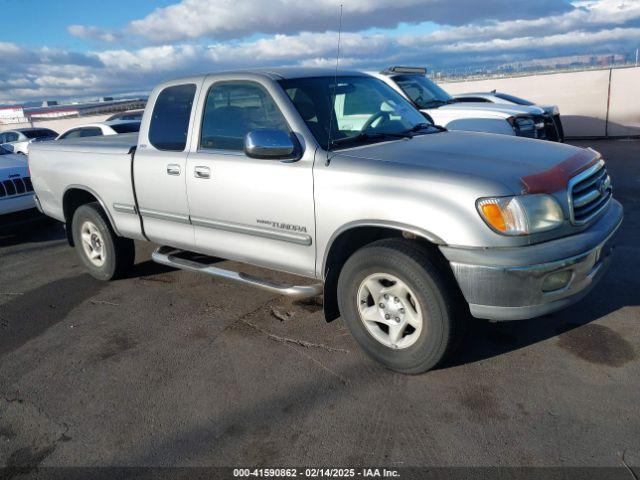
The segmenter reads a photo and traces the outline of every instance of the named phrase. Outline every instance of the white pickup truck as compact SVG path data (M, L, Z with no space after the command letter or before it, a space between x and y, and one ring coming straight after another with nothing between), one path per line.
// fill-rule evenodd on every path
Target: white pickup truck
M160 244L152 259L166 265L243 282L292 297L324 295L324 310L328 321L341 316L359 345L371 356L396 371L411 373L427 371L452 352L467 314L493 320L525 319L552 312L581 299L605 273L615 232L622 221L622 207L614 198L605 163L597 152L551 142L472 132L448 131L435 127L396 90L366 74L309 69L281 69L222 73L185 78L160 84L151 95L138 133L33 144L29 160L39 206L44 213L66 223L69 240L92 275L108 281L125 272L134 262L134 239ZM307 277L291 285L224 269L210 255Z
M458 100L426 77L426 69L419 67L391 67L380 72L367 72L371 75L383 81L407 98L431 121L448 129L493 133L552 141L562 141L563 137L559 134L552 115L536 105L496 104L485 102L472 102Z

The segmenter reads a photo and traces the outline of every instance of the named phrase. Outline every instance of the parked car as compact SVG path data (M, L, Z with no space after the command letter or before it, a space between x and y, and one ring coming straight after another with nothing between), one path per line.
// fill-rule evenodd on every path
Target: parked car
M146 240L161 245L151 257L161 264L241 282L296 298L323 294L327 321L341 316L358 343L370 356L399 372L415 373L429 370L454 349L465 314L492 320L511 320L535 317L566 307L583 297L605 273L615 233L622 220L622 206L612 198L611 182L602 157L593 150L511 136L443 130L429 123L404 97L385 83L362 73L315 69L277 69L195 76L163 83L152 91L139 134L35 144L29 159L38 203L44 213L66 223L69 241L92 276L106 281L122 275L134 262L134 240ZM308 277L289 285L222 267L205 254Z
M136 121L112 120L114 121L109 121L87 124L71 128L58 136L55 140L62 140L66 139L115 135L125 133L139 132L140 122Z
M458 103L489 103L509 105L513 105L536 106L543 109L546 113L554 122L546 122L548 131L546 132L548 138L558 137L560 141L564 141L564 131L558 106L554 105L538 105L528 100L512 95L494 90L490 92L460 93L452 96Z
M29 174L26 156L13 153L5 147L0 146L0 224L3 224L8 215L29 210L35 209L33 188Z
M130 110L122 112L117 113L107 118L107 121L118 120L130 120L141 121L144 110L142 108L137 110Z
M58 136L57 132L47 128L20 128L22 129L7 130L0 133L0 145L9 145L11 150L15 153L24 155L28 154L30 144L34 142L53 140Z
M443 89L426 77L426 69L418 67L391 67L381 72L367 72L373 76L382 80L404 96L431 121L448 129L485 132L555 141L561 140L555 133L552 118L541 108L534 106L498 104L489 104L485 102L471 103L458 102Z

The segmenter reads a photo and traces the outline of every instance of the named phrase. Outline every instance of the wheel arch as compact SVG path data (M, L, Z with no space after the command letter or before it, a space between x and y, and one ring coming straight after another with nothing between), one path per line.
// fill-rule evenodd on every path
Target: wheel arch
M92 189L83 185L76 185L74 184L67 187L63 195L63 202L62 200L64 218L65 218L67 240L71 246L74 246L73 236L72 235L71 224L75 211L81 206L90 203L97 202L108 217L110 223L116 235L119 235L117 229L110 212L106 205L97 193Z
M357 250L375 241L387 238L405 238L419 243L439 256L443 258L437 246L446 244L440 237L425 230L413 226L400 223L373 220L348 223L336 231L328 243L323 258L321 274L324 281L324 312L326 321L331 322L340 316L337 298L337 283L340 272L347 259Z

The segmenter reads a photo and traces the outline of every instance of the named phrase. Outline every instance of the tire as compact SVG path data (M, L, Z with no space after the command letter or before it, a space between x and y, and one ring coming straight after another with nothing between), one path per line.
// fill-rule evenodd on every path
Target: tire
M79 207L74 213L72 221L72 234L76 250L81 260L93 277L100 280L107 281L119 278L125 274L133 265L135 256L135 248L133 240L120 237L115 234L107 216L98 203L89 203Z
M338 280L338 301L341 314L353 337L369 356L395 371L408 374L416 374L426 372L441 363L454 349L462 330L463 312L459 312L460 292L452 276L436 258L418 244L402 239L385 239L373 243L355 252L345 263ZM389 298L383 297L386 291Z

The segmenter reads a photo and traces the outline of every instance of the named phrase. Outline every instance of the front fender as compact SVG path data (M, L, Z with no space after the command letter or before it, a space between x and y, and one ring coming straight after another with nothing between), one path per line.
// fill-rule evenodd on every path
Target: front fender
M425 170L414 166L389 162L376 161L355 157L334 155L329 166L317 161L314 170L317 227L316 236L317 258L316 273L319 278L323 276L327 253L334 240L345 230L359 226L377 226L408 231L439 245L464 245L469 247L512 246L512 240L494 233L484 224L476 210L475 201L481 196L507 195L512 193L503 185L477 177L457 174L447 171Z
M337 239L343 234L353 230L367 227L394 230L399 233L410 234L428 241L436 245L446 245L446 242L433 233L416 226L402 223L391 220L369 219L362 219L353 221L341 226L331 236L326 246L323 256L321 272L326 272L328 257L332 247Z

